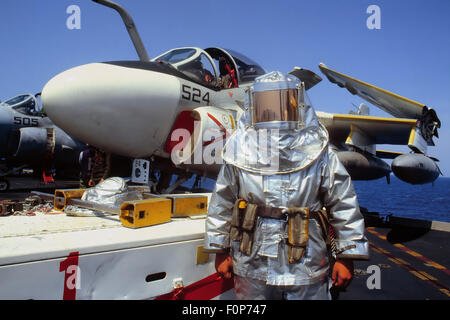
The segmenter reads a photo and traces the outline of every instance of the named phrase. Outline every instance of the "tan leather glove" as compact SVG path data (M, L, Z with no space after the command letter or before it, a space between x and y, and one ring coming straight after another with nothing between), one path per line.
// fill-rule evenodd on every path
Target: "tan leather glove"
M332 272L332 282L333 286L337 287L340 289L344 289L350 284L353 277L353 276L354 271L353 260L349 259L343 259L341 260L337 260L334 265Z
M229 279L232 277L233 269L233 264L232 259L229 255L228 253L217 253L216 255L215 262L215 266L216 270L220 275L221 277L225 279Z

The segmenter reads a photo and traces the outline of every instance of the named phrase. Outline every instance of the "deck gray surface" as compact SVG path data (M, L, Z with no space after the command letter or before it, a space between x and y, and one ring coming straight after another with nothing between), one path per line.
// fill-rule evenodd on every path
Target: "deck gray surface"
M340 293L340 299L377 300L381 299L388 300L410 299L428 300L450 300L450 232L431 230L429 229L398 225L392 226L369 226L366 230L366 235L370 242L370 261L355 261L355 276L349 288L344 292ZM377 265L380 269L380 289L369 289L366 281L373 283L370 278L374 273L367 273L367 268L372 265Z

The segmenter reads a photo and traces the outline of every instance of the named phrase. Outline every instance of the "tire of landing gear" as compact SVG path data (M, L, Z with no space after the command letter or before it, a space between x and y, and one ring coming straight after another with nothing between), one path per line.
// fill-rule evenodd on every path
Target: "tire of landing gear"
M0 192L4 192L9 190L10 185L8 181L4 179L0 179Z

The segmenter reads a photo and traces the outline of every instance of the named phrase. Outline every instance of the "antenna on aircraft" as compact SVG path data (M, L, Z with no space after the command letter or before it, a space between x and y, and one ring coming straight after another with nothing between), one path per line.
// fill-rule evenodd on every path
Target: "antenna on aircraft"
M140 61L148 61L150 60L147 52L139 34L136 26L133 19L129 13L121 6L113 1L105 0L92 0L97 3L111 8L117 11L120 15L126 27L132 41L139 57Z

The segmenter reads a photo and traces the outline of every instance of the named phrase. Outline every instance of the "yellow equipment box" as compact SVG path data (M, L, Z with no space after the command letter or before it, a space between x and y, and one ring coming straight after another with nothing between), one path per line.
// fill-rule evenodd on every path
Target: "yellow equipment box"
M67 201L72 198L77 199L81 199L85 191L85 189L67 189L63 190L55 190L54 199L54 209L58 211L63 211L66 205L67 205Z
M172 200L172 217L184 217L189 216L202 215L207 213L207 207L208 197L206 196L186 194L173 194L164 196Z
M120 220L123 226L130 228L138 228L145 227L162 223L169 222L171 218L171 209L172 205L170 199L160 198L152 198L148 199L123 202L120 208Z

